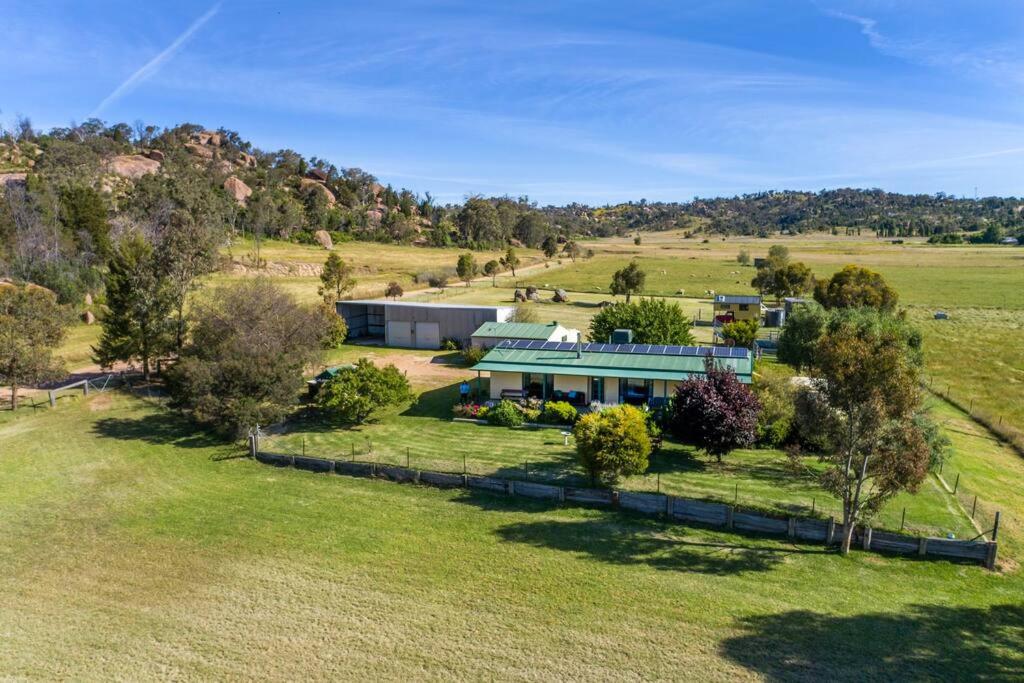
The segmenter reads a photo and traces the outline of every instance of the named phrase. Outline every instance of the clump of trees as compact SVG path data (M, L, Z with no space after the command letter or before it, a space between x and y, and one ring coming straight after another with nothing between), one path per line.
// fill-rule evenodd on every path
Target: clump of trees
M762 294L772 294L777 300L787 297L799 296L812 290L815 282L813 274L809 267L801 262L794 262L790 260L789 249L783 245L772 245L764 262L758 267L756 275L751 282L751 286L757 289Z
M705 359L705 375L701 377L692 377L680 383L673 398L668 423L669 430L682 441L703 450L721 462L722 458L734 449L748 447L754 444L757 434L758 417L761 409L760 402L747 386L741 383L732 370L719 366L713 358L709 357Z
M879 273L854 265L848 265L836 273L831 278L817 282L814 289L814 299L826 308L872 308L885 311L894 311L898 301L898 295Z
M141 362L145 381L150 379L153 360L171 351L174 344L175 326L172 315L176 307L170 282L161 272L152 247L142 236L136 233L127 237L120 242L109 264L109 269L105 278L107 311L102 320L102 333L98 344L94 349L94 360L103 367L109 367L118 361Z
M662 299L645 298L635 302L617 302L605 307L592 318L590 325L590 339L606 343L615 329L632 329L634 343L651 344L667 344L688 345L694 343L690 319L683 312L679 304Z
M226 436L239 438L252 426L277 422L287 414L303 384L302 371L318 358L325 331L325 321L315 310L301 306L288 294L265 278L253 278L219 288L196 305L191 340L184 348L180 360L167 372L167 383L174 405L183 410L195 420Z
M11 386L11 409L16 411L18 403L18 392L21 387L45 381L61 375L63 363L53 356L53 351L63 341L69 320L66 309L59 304L53 292L35 285L19 286L8 284L0 284L0 383Z
M648 467L648 460L652 447L645 416L639 409L629 405L622 405L596 412L589 413L578 420L572 431L576 444L577 459L590 478L592 483L613 486L623 477L644 473Z
M387 407L407 403L414 398L410 384L405 374L390 364L379 368L367 359L361 358L353 367L341 369L336 376L324 384L317 394L317 404L327 414L350 423L363 424L375 413Z

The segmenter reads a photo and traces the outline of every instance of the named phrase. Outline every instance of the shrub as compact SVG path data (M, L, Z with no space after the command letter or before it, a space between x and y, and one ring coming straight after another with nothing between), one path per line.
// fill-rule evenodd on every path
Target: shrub
M441 340L441 349L448 351L456 351L461 350L462 346L461 342L457 339L448 337L446 337Z
M539 422L541 415L541 410L539 409L522 406L519 406L524 418L524 422L534 423Z
M566 401L550 401L545 404L543 411L540 415L540 420L545 423L552 424L571 424L575 423L578 417L578 410Z
M474 419L484 419L488 410L486 406L474 403L464 404L459 403L452 406L452 410L454 417Z
M344 342L348 333L348 329L345 319L337 313L335 306L324 301L318 308L318 312L323 320L324 333L321 339L321 348L326 349L334 349L340 347Z
M608 486L616 484L621 477L643 473L648 468L648 457L651 451L651 443L644 414L633 406L621 405L596 413L589 413L579 420L573 430L579 462L595 484L599 482Z
M752 348L756 339L760 323L756 320L740 320L724 324L722 328L722 336L725 340L732 341L734 346L742 348Z
M661 299L643 299L638 302L630 303L618 302L605 307L590 321L590 339L606 343L615 329L631 329L634 335L633 339L636 344L692 344L694 340L691 329L691 321L684 313L679 304Z
M758 400L747 387L740 382L731 370L717 367L713 358L707 358L705 364L705 378L692 377L680 383L673 400L672 431L683 441L694 445L721 460L722 456L734 449L752 445L755 441L757 421L760 408Z
M478 347L470 346L462 350L462 361L468 366L473 366L480 362L483 357L486 353L485 349Z
M500 403L487 411L486 418L490 424L511 427L520 426L525 421L523 411L513 403L507 400L502 400Z
M324 384L317 395L318 404L324 410L334 414L349 422L363 423L376 411L387 406L400 404L409 401L414 397L407 377L393 365L388 365L380 369L367 359L363 358L358 360L354 367L342 369L335 377Z
M759 379L754 386L754 392L763 408L758 417L756 432L756 442L759 447L778 448L787 443L794 428L795 409L794 402L794 392L788 379L779 377Z

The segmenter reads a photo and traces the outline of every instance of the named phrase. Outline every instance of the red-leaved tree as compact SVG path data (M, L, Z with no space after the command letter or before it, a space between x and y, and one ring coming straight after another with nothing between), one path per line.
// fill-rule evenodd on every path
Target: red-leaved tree
M705 361L705 377L692 377L682 382L675 393L669 423L670 431L683 442L691 444L716 457L719 462L733 449L751 446L755 442L757 421L761 408L758 398L740 381L732 370L717 365L713 358L709 357Z

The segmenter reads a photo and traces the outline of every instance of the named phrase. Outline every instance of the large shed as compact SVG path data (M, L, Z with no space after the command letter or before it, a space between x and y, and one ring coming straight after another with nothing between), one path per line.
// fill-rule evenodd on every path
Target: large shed
M469 344L474 331L487 322L506 322L515 311L512 307L446 304L373 300L337 301L336 310L345 320L349 330L349 339L382 339L387 346L429 349L439 349L444 339L452 339L464 346Z

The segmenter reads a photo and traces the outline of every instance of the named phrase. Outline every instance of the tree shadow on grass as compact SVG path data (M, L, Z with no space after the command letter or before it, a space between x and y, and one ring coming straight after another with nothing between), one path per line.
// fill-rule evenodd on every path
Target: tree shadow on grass
M698 539L685 536L686 529L621 511L594 510L591 517L580 520L549 520L512 524L499 528L495 533L504 541L588 556L603 562L619 565L645 565L659 570L691 572L720 575L767 571L790 555L820 554L826 551L768 541L764 543L716 540L714 533ZM559 507L556 503L519 497L511 498L480 492L469 492L456 500L489 511L512 512L549 512Z
M778 546L774 547L708 540L694 541L678 535L681 531L653 521L640 520L617 513L607 513L598 518L581 521L544 521L513 524L499 529L497 533L504 541L586 555L603 562L619 565L645 565L659 570L691 572L718 575L728 575L769 570L790 554L814 551Z
M170 445L181 448L208 448L221 446L225 449L238 449L215 435L203 430L187 419L173 413L163 411L134 419L116 418L103 418L93 422L92 431L101 437L122 440L136 440L155 445ZM216 457L220 457L224 453L218 453Z
M1005 681L1024 680L1024 605L1006 604L980 608L921 605L910 606L897 613L878 613L849 616L833 616L804 611L746 617L738 624L747 633L725 640L720 649L724 656L771 681L808 680L978 680Z

